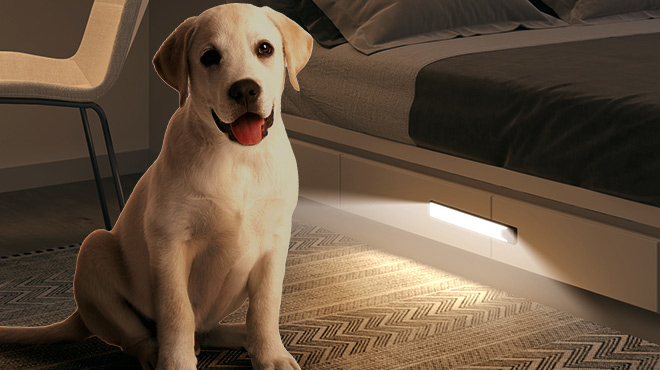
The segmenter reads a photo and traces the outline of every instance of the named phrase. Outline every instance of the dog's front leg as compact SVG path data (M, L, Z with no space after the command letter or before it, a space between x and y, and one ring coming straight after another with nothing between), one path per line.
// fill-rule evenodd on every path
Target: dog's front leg
M288 238L282 238L287 240L276 248L262 255L250 275L248 282L249 306L246 319L247 333L247 350L250 356L254 370L301 370L295 360L283 346L279 331L279 315L286 256L288 249Z
M178 243L165 243L152 258L152 270L155 293L154 298L154 304L156 316L159 351L157 369L162 370L189 370L196 369L197 361L194 348L195 318L188 294L188 281L191 263L191 259L188 255L185 246Z

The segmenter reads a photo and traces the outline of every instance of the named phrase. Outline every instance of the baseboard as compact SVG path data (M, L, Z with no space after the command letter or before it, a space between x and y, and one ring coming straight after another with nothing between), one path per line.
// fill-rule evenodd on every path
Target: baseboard
M61 184L89 180L94 178L89 157L79 158L0 169L0 193ZM145 172L151 163L148 148L134 151L122 152L116 154L119 171L121 175ZM110 177L111 173L107 155L98 155L99 167L102 177Z

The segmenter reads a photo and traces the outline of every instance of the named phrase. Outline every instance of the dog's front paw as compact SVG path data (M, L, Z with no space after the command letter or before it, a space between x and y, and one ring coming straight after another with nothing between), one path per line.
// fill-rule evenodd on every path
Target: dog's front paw
M276 350L264 351L264 353L251 353L249 352L253 368L256 370L301 370L301 369L297 362L283 346Z

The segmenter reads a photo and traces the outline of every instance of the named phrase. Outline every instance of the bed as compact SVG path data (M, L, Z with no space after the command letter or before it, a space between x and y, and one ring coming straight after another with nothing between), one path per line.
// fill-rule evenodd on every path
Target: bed
M314 0L282 1L263 2L295 19L315 37L314 53L308 64L298 75L301 91L285 88L282 109L299 165L301 196L475 253L656 312L660 309L660 85L660 1L561 0L521 1L442 1L434 2L382 0L363 2ZM517 228L518 242L512 245L447 226L427 217L429 200Z

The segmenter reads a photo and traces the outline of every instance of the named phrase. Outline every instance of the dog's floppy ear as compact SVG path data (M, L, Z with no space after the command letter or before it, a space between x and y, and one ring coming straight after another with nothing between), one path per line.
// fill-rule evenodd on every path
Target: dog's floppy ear
M290 82L295 90L300 90L298 82L296 77L298 73L305 65L308 61L311 55L313 42L313 38L301 27L295 22L284 15L267 7L262 7L267 15L274 23L282 35L285 59Z
M187 19L174 30L161 46L155 55L153 61L154 66L159 76L170 86L179 92L179 107L183 106L188 96L188 81L189 69L187 56L187 52L189 41L194 29L195 22L198 17L192 17Z

